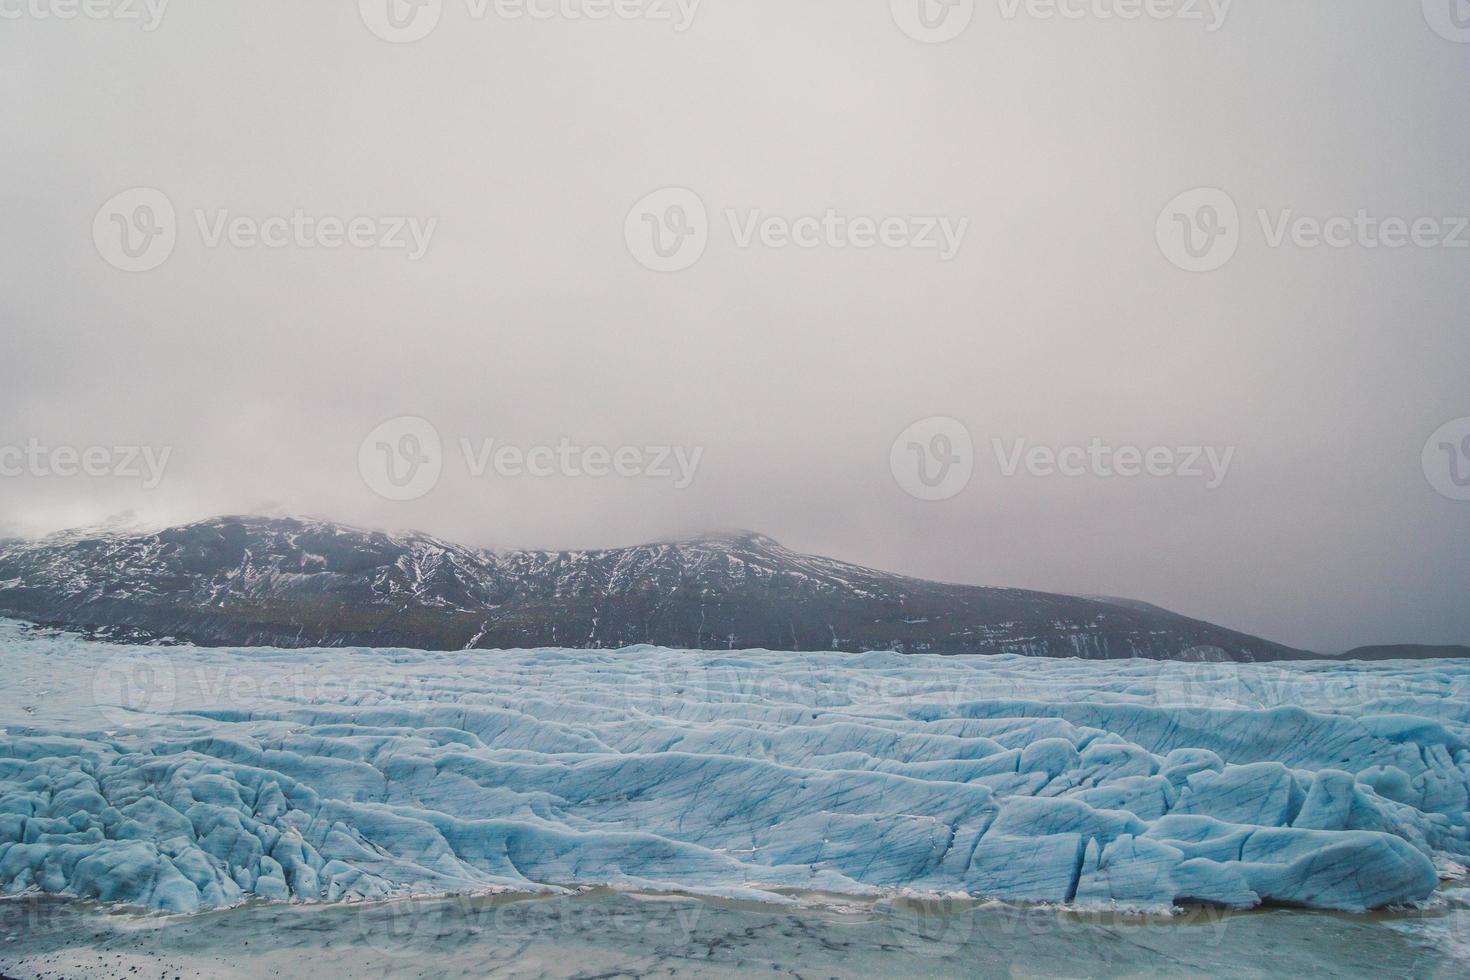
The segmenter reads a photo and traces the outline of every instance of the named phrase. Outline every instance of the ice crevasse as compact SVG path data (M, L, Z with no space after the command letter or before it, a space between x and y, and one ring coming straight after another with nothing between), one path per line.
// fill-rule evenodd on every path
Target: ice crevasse
M1470 662L1249 665L834 654L700 653L656 649L439 653L358 649L303 651L112 646L0 627L0 890L39 890L181 913L232 905L247 899L334 901L504 890L553 891L595 884L782 901L807 892L876 895L904 890L1037 902L1151 909L1198 902L1244 909L1265 903L1358 911L1421 901L1470 860Z

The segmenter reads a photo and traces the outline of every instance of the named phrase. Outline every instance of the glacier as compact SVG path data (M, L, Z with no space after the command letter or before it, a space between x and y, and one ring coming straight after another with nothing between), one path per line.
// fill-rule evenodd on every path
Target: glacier
M790 903L815 895L958 894L1023 903L1158 910L1196 903L1243 909L1269 904L1356 912L1424 901L1470 862L1470 661L1244 664L814 653L541 650L432 653L408 650L137 647L97 643L0 620L0 892L41 891L180 914L263 901L377 901L409 896L571 891L596 886Z

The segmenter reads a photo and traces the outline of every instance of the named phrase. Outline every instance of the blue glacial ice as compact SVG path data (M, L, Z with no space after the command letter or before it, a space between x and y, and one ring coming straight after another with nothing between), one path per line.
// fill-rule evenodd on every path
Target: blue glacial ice
M553 892L593 885L783 901L810 894L962 893L1011 901L1154 909L1195 902L1245 909L1265 903L1356 911L1421 901L1470 860L1470 662L1251 665L833 654L697 653L659 649L437 653L352 649L301 651L114 646L0 626L0 891L35 889L180 913L263 900L346 901L505 890Z

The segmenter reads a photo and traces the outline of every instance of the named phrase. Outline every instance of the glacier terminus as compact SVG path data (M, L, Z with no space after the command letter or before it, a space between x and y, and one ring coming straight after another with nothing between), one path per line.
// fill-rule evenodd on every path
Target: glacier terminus
M276 902L377 901L409 896L571 891L596 886L791 903L810 895L954 894L1015 902L1160 911L1192 904L1247 909L1265 904L1358 912L1423 902L1470 861L1470 662L1212 664L987 657L689 652L669 649L474 651L149 647L100 644L3 621L0 632L7 667L0 689L0 890L46 892L179 914L228 907L256 898Z

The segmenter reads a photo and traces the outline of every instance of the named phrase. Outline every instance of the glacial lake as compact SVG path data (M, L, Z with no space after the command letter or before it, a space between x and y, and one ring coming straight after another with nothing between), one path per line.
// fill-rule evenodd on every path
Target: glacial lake
M69 978L332 978L891 977L1067 978L1212 977L1470 978L1470 886L1444 888L1426 910L1355 915L1273 909L1244 913L1198 908L1163 917L948 901L847 904L841 898L790 907L591 890L577 896L454 898L351 905L254 905L188 916L148 915L39 895L0 900L0 973L20 980Z

